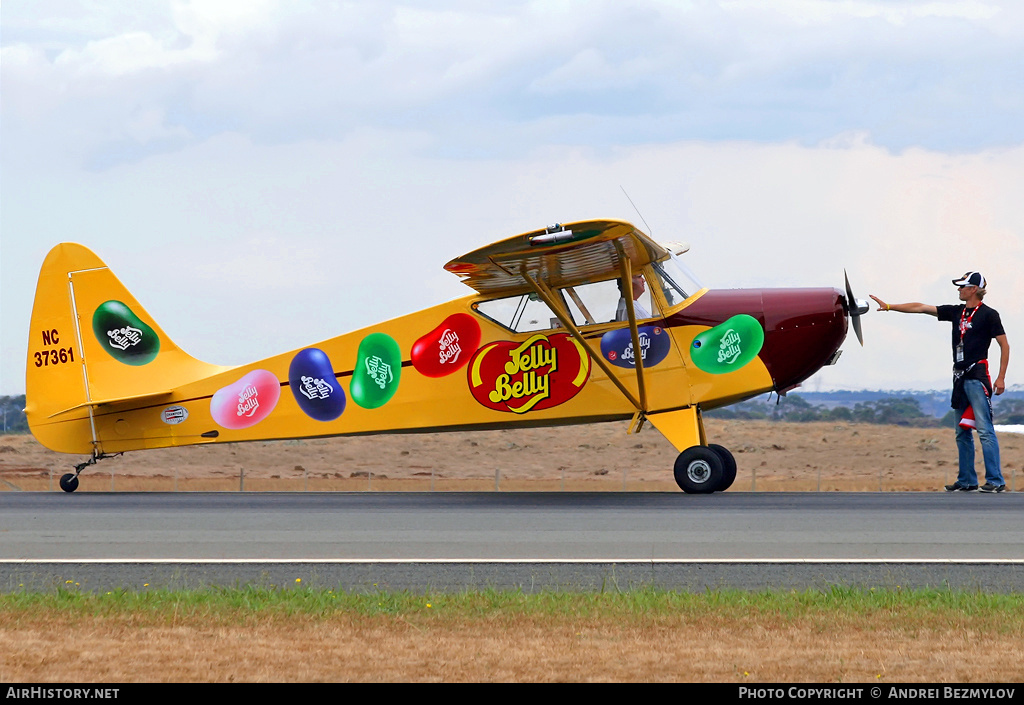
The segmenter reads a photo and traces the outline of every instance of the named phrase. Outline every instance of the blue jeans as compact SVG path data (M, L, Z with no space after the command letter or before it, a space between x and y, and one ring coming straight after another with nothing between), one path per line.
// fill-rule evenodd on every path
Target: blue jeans
M1006 484L1000 469L1000 456L998 442L994 431L991 413L984 386L980 380L969 379L964 382L964 389L975 415L976 428L982 449L987 482L997 486ZM971 430L956 425L956 439L959 456L959 473L957 481L959 485L972 486L979 484L975 468L975 449ZM957 422L967 408L957 409Z

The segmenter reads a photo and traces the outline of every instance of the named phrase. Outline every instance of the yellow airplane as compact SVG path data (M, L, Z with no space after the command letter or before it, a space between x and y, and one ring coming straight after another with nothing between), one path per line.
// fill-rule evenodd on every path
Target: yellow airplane
M832 288L709 290L701 285L680 258L687 246L658 243L626 221L591 220L555 225L509 238L451 260L445 267L475 291L472 295L247 365L227 368L198 361L177 346L96 255L80 244L57 244L43 261L32 315L26 377L26 415L33 434L44 446L59 452L91 455L59 482L67 493L78 488L80 471L107 456L133 450L196 444L385 433L431 432L630 420L630 433L649 421L680 451L673 470L678 485L689 494L723 491L735 480L736 460L725 447L708 443L701 412L772 391L784 394L840 355L850 319L860 338L859 316L869 309L851 295Z

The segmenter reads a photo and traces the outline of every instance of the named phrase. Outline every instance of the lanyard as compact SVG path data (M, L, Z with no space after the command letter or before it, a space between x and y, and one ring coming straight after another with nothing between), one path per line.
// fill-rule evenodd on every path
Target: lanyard
M960 342L962 345L966 330L971 327L971 322L974 316L984 303L980 303L972 312L965 322L966 305L961 314L959 329L960 335Z

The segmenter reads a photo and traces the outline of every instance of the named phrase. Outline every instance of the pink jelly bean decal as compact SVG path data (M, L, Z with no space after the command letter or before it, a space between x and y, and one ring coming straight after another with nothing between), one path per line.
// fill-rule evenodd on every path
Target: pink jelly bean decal
M274 409L280 397L280 383L276 376L269 371L257 369L250 372L236 382L217 391L213 396L211 402L211 413L215 421L224 428L233 429L241 429L251 427L266 418Z

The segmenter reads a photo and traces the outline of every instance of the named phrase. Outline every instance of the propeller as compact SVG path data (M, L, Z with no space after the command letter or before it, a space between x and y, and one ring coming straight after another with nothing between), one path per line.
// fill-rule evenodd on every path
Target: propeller
M863 337L860 319L862 315L870 310L869 303L865 300L859 300L855 299L845 268L844 275L846 292L847 312L859 342L863 347Z

